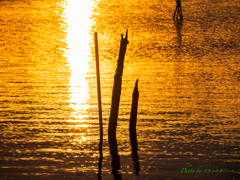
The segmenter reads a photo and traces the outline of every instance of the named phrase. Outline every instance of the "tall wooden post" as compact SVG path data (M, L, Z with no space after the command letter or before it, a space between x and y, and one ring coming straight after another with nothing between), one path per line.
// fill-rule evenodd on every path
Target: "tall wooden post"
M129 42L127 39L128 31L127 29L125 38L123 38L123 34L121 34L121 38L120 49L117 67L114 78L114 82L112 94L112 98L110 116L109 120L108 133L108 137L109 141L110 151L112 158L112 172L114 176L114 179L119 180L121 180L121 173L119 172L120 168L120 164L118 152L116 136L116 131L118 115L120 98L121 92L122 77L124 60L127 45Z
M99 161L99 168L98 179L101 179L101 173L102 157L102 151L103 135L102 118L102 114L101 97L101 93L100 78L99 61L98 43L98 37L96 32L94 33L95 49L96 66L97 85L98 99L98 103L99 119L100 136L99 148L99 152L100 156Z
M120 98L121 92L122 77L124 60L125 55L126 51L127 45L129 42L127 39L128 34L128 30L127 29L125 38L123 38L123 34L121 34L121 38L120 49L117 67L114 78L114 82L112 94L112 98L110 115L109 122L108 131L108 133L109 143L112 139L114 142L114 138L116 141L116 131L118 115Z

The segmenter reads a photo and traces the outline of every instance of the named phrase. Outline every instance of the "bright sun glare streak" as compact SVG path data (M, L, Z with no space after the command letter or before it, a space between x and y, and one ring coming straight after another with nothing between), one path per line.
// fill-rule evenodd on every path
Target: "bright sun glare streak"
M88 68L88 63L90 59L90 50L89 43L91 40L90 29L92 24L92 20L88 19L91 14L91 9L93 5L93 0L86 0L82 1L76 0L66 0L66 2L63 6L65 10L64 15L65 21L67 24L67 39L68 48L67 52L68 56L68 61L71 69L70 88L71 94L70 105L75 111L73 115L76 119L80 120L85 117L82 113L87 109L88 90L88 86L86 80Z

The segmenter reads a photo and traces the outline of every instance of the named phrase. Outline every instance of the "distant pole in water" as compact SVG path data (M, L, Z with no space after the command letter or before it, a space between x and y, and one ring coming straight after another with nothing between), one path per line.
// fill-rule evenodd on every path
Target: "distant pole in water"
M184 19L183 18L181 4L181 0L176 0L176 4L177 3L173 18L175 21L175 17L176 17L176 21L178 21L178 14L180 16L180 20Z
M99 162L99 174L98 172L99 180L101 177L101 172L102 156L102 149L103 133L102 118L102 114L101 97L101 93L100 78L99 61L98 43L98 39L97 32L94 33L95 49L96 66L97 85L98 95L98 103L99 119L100 134L99 151L100 155Z
M116 131L118 115L120 98L121 92L122 77L124 60L127 45L129 42L127 39L128 34L128 30L127 29L125 38L123 38L123 34L121 34L121 38L120 49L117 67L114 78L114 82L112 94L112 98L110 115L109 122L108 130L108 134L109 142L111 141L115 141L116 139Z

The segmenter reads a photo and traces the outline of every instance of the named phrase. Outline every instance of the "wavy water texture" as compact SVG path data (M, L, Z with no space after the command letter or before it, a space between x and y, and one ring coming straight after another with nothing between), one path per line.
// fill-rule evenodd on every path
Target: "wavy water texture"
M101 179L113 179L116 174L112 174L112 161L107 136L107 132L114 75L116 69L121 36L128 29L128 45L125 57L117 134L117 143L119 159L118 166L122 179L154 179L193 180L197 174L193 173L181 173L182 169L192 165L193 169L198 169L202 164L202 169L229 169L237 172L213 173L201 173L197 179L233 179L239 177L240 134L239 113L240 108L239 99L240 91L239 87L240 75L239 61L240 57L240 26L240 4L238 0L191 0L182 1L183 20L180 24L174 23L173 18L176 2L164 0L88 0L84 3L74 0L36 0L32 1L0 1L0 47L1 51L0 64L0 179L97 179L99 154L98 153L99 131L93 33L98 31L104 135ZM139 94L137 128L137 148L133 154L128 131L133 89L137 78ZM138 170L138 175L134 174Z

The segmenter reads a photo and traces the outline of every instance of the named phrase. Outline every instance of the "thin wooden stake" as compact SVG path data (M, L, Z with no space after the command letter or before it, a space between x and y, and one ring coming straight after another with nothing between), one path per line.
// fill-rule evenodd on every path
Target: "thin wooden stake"
M101 93L100 78L99 61L98 43L98 39L97 32L94 33L95 46L95 50L96 66L96 70L97 82L98 98L98 103L99 119L100 136L99 149L100 156L99 161L99 168L98 179L101 179L101 173L102 157L102 151L103 135L102 118L102 112L101 97Z
M136 136L136 130L137 114L138 100L139 96L138 87L138 78L135 84L135 87L133 92L132 105L130 118L129 129L130 135L130 139L133 135L133 137Z
M116 137L116 131L118 115L119 106L121 91L122 78L124 59L127 45L129 42L127 39L128 34L128 30L127 29L125 38L123 38L123 34L121 34L121 38L120 49L117 67L116 72L114 78L114 82L112 94L112 98L110 115L109 122L108 131L109 143L111 140L115 141Z
M180 20L184 19L183 18L181 4L181 0L176 0L176 4L177 3L173 18L175 21L175 16L176 18L177 23L178 21L178 14L180 16Z
M119 55L117 67L114 78L114 82L112 94L111 110L110 113L108 131L108 136L110 151L110 153L112 157L112 171L115 180L121 180L120 165L120 161L118 153L117 143L116 136L116 131L118 115L119 106L121 91L122 78L124 59L127 45L129 42L127 39L128 31L127 29L125 38L123 38L123 34L121 34L121 39Z
M129 129L130 138L132 150L132 156L134 164L135 172L135 174L138 174L139 172L139 166L138 155L137 150L138 152L137 137L136 130L137 116L138 100L139 96L138 87L138 79L137 79L133 93L132 98L132 105L130 118Z

